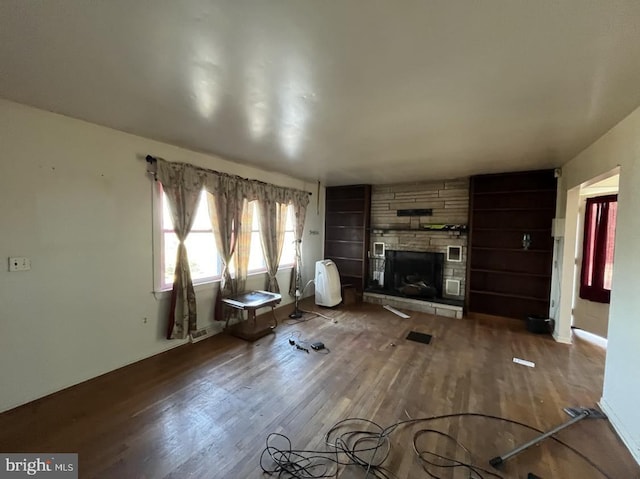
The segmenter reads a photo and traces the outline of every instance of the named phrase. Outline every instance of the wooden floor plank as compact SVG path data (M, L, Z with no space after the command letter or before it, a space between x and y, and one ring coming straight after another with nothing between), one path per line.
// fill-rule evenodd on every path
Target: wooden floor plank
M411 319L402 319L377 305L359 304L344 308L320 310L325 316L294 324L281 324L276 333L251 343L223 335L163 353L0 415L0 452L79 452L81 477L109 478L263 478L258 462L269 432L285 433L297 448L323 448L325 432L337 421L350 417L368 418L384 426L409 418L424 418L444 414L474 412L502 416L545 430L565 421L564 406L594 406L601 396L605 350L578 337L573 345L557 344L549 336L531 335L519 321L484 318L456 320L411 312ZM476 463L488 468L488 460L537 435L522 427L480 417L459 417L399 428L391 436L392 450L386 464L400 478L427 478L412 449L413 431L429 426L453 435L470 450ZM605 420L584 420L557 436L582 451L614 478L639 478L640 469ZM548 441L508 461L499 472L504 478L524 478L530 471L544 478L600 478L604 477L559 444ZM422 435L419 443L466 461L466 456L441 437ZM290 337L297 341L323 341L331 350L330 354L304 353L288 343ZM433 335L430 345L404 340L411 329ZM365 474L352 468L340 471L340 479L363 478ZM442 478L470 477L468 472L438 472ZM512 363L513 356L535 362L535 369Z

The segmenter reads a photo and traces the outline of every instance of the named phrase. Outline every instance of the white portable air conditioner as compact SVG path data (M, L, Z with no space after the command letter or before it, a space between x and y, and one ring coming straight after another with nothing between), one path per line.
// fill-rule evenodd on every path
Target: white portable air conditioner
M337 306L342 300L341 293L341 286L339 274L336 266L334 262L330 260L322 260L316 262L315 273L315 304L328 307Z

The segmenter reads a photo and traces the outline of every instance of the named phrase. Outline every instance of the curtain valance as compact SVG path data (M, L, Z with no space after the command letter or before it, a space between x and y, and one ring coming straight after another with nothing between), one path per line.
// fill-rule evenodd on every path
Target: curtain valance
M188 163L170 162L160 158L147 157L149 164L148 170L159 181L164 185L171 185L178 181L186 181L201 184L204 189L215 196L222 195L231 190L237 191L242 198L252 201L267 198L272 199L279 203L285 204L308 203L308 198L311 193L303 190L275 185L257 180L246 178L196 166Z

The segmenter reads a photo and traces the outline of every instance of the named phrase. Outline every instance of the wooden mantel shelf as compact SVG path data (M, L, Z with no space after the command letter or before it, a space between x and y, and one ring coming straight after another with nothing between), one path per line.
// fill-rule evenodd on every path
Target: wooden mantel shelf
M399 227L377 227L375 226L370 228L372 233L399 232L397 231L408 232L427 232L431 233L436 232L461 233L467 233L467 224L463 225L438 225L438 227L423 227L419 228Z

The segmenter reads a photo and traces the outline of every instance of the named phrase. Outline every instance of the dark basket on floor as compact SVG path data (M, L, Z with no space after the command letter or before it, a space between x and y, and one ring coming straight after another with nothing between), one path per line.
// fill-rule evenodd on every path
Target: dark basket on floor
M546 317L531 315L526 318L526 328L529 332L537 334L548 334L553 332L554 326L554 321L551 319Z

